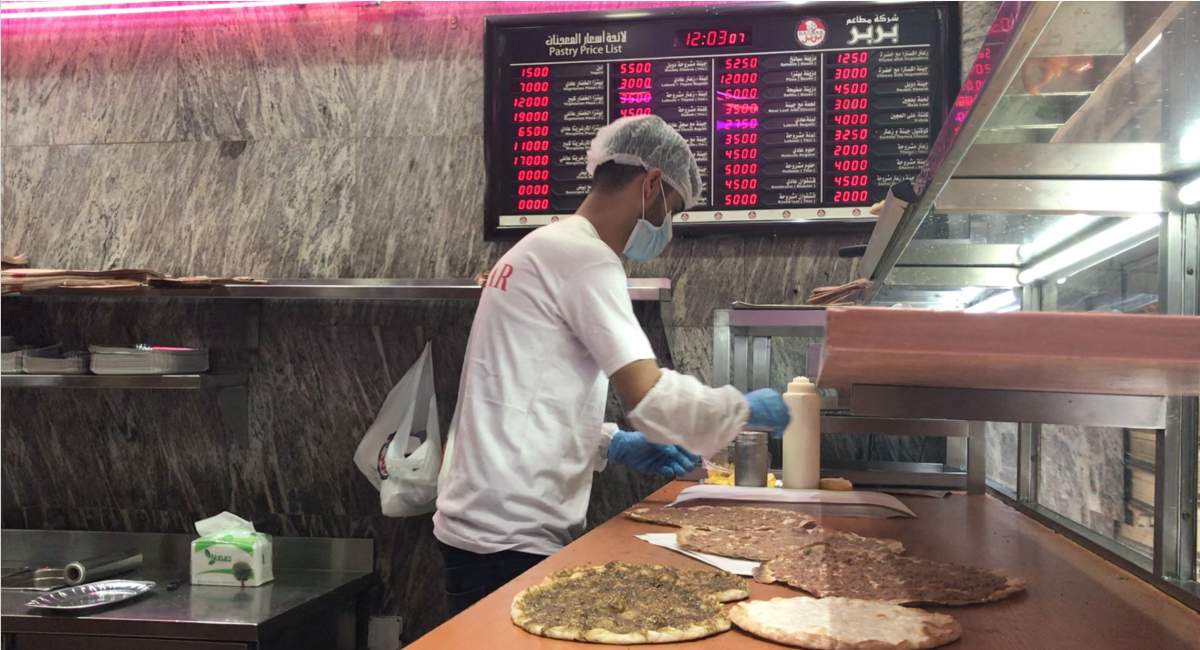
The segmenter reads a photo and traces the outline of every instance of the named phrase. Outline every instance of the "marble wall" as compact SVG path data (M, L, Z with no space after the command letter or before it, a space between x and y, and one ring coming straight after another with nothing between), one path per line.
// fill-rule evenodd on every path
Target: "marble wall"
M3 251L28 253L37 266L83 268L148 267L171 273L250 274L265 277L468 277L491 266L510 244L482 241L482 16L507 12L607 8L657 3L393 2L378 6L322 5L249 9L217 14L5 22L0 40L0 149ZM3 300L3 330L24 341L61 340L71 345L147 342L210 346L218 363L249 368L251 413L248 433L231 437L223 428L213 394L196 391L3 391L2 525L25 528L187 532L193 521L228 508L276 535L374 537L382 581L376 611L403 614L410 642L443 620L440 564L428 517L389 519L378 514L377 494L350 462L354 449L389 390L430 340L434 344L440 421L446 426L453 408L474 303L409 303L163 301L24 298ZM733 302L800 303L811 288L852 279L855 262L836 257L839 247L866 242L868 232L720 236L678 241L657 261L627 266L631 276L672 278L675 306L665 321L653 305L637 307L661 361L709 382L711 375L711 311ZM597 477L589 519L602 522L662 483L615 467ZM826 441L830 455L915 459L926 454L879 439ZM996 3L969 3L964 49L973 53ZM805 369L802 348L781 346L775 368L781 380ZM260 323L257 351L245 347L245 309ZM614 399L609 414L621 418Z

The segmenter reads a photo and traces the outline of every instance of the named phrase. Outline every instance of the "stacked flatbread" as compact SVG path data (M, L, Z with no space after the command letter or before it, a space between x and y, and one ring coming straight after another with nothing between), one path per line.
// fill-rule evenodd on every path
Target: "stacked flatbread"
M781 555L758 567L754 578L761 583L782 582L820 597L834 596L864 599L895 604L937 604L954 606L992 602L1021 591L1025 585L1024 580L1004 576L996 572L953 564L918 559L876 550L818 543L796 552Z
M922 650L950 643L961 636L961 626L950 616L902 606L918 604L962 605L993 602L1022 590L1026 582L993 571L902 556L904 548L899 541L864 537L848 532L819 526L808 516L786 510L767 508L701 506L686 508L642 508L628 515L637 520L682 527L676 534L677 543L684 550L764 562L755 572L755 580L764 583L781 582L816 596L739 603L728 614L733 623L755 635L781 643L819 650Z
M900 542L886 539L867 538L845 531L817 526L811 528L758 531L701 530L687 526L676 533L677 544L683 549L725 557L768 562L780 556L791 554L818 543L825 543L839 547L860 548L903 554L904 548Z
M667 507L641 508L628 513L630 518L641 521L679 527L691 527L704 530L764 531L810 527L815 524L813 518L805 514L783 509L758 507L699 506L681 508Z

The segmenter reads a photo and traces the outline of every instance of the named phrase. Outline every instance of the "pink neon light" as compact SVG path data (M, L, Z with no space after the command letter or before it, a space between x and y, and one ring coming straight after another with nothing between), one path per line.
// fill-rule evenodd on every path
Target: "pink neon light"
M81 0L73 2L51 0L47 2L7 2L7 6L18 5L20 12L0 12L0 19L56 18L63 17L122 15L248 8L309 4L327 4L352 2L365 3L365 0L319 0L308 2L293 0L257 0L202 2L166 5L153 4L162 0L129 0L119 4L143 4L143 6L82 8L78 7L115 4L98 0ZM77 7L68 9L38 10L28 11L37 7Z

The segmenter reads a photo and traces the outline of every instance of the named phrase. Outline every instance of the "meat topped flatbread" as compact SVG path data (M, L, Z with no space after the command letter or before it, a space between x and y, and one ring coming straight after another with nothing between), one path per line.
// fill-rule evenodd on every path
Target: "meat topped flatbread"
M779 643L817 650L924 650L949 643L961 637L961 626L949 615L876 602L842 598L821 599L798 597L739 603L728 613L734 624L752 634Z
M612 644L668 643L701 638L729 630L730 623L713 589L724 585L700 584L694 573L716 573L689 571L652 565L633 565L614 562L606 565L566 569L551 574L540 584L520 592L513 601L511 616L514 623L530 633L557 639Z
M845 531L816 526L808 529L791 529L771 531L707 531L686 527L676 533L677 544L683 549L720 556L765 562L783 554L792 553L817 543L825 543L836 547L860 548L903 554L904 548L900 542L888 539L867 538Z
M755 579L762 583L782 582L820 597L845 597L899 604L923 604L963 605L990 602L1006 597L1023 589L1026 582L1018 578L1009 578L992 571L953 564L918 559L885 552L853 548L839 548L826 542L777 557L755 570Z
M636 520L679 527L689 526L705 530L751 530L755 531L788 529L809 527L815 524L813 518L805 514L783 509L742 506L737 507L725 506L695 506L691 507L665 507L641 508L630 512L628 516Z

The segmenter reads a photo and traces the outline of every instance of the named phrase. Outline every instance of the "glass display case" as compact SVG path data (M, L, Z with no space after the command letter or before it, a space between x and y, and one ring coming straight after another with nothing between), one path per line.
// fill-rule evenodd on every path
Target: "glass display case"
M861 304L975 312L1040 311L1197 315L1200 225L1200 2L1004 2L925 165L909 190L893 187L858 270L873 285L862 294ZM1197 397L1164 396L1160 427L1094 421L1056 424L990 422L985 426L987 482L992 493L1134 570L1197 608L1197 564Z

